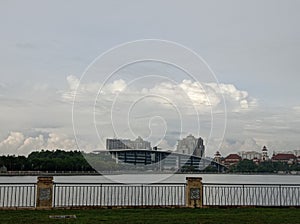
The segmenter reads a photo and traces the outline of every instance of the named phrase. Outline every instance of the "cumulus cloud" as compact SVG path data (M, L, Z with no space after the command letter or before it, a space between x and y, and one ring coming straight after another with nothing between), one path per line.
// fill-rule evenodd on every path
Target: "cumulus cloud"
M158 82L152 87L146 88L142 86L128 86L124 80L120 79L104 85L96 82L92 83L81 83L77 77L68 75L67 80L69 87L66 91L62 92L62 99L67 102L72 101L76 93L76 101L94 102L99 94L105 100L113 100L117 96L119 101L123 100L126 101L133 101L149 94L159 96L153 100L161 102L167 99L171 102L174 102L177 106L182 104L186 106L188 103L200 110L207 109L219 109L223 101L227 106L229 111L240 111L244 109L251 109L257 107L257 100L249 96L248 92L242 90L238 90L234 85L221 83L222 84L214 83L194 82L190 80L183 80L179 83L167 82Z
M23 134L19 132L11 132L9 136L1 142L0 143L0 151L3 152L15 151L23 145L25 138Z
M74 139L70 138L63 134L53 133L49 133L39 134L36 136L26 136L21 132L11 132L5 139L0 142L0 154L11 154L26 155L33 151L44 149L53 150L58 149L71 150L77 148Z

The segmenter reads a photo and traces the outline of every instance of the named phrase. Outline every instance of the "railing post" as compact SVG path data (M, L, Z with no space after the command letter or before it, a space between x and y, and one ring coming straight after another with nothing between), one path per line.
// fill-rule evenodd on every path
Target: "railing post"
M143 183L141 186L141 206L145 205L144 204L144 203L143 200L144 202L143 191Z
M281 185L279 185L279 192L280 202L280 206L282 206L282 192Z
M186 180L187 185L186 188L186 207L195 208L203 207L203 189L202 178L200 177L187 177Z
M242 205L245 206L246 206L245 201L245 186L243 183L242 188L242 192L243 200Z
M38 177L37 187L36 204L37 209L51 209L52 207L53 186L53 177Z

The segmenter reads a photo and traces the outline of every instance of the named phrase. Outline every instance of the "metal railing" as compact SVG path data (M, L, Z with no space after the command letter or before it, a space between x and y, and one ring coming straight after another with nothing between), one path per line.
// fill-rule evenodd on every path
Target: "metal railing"
M153 207L186 207L186 197L188 188L186 183L166 183L144 184L132 184L100 183L54 183L52 190L54 195L51 195L53 208L62 207ZM201 205L206 207L221 206L257 206L280 207L300 207L300 184L231 184L209 183L202 183ZM37 183L0 183L0 208L20 208L31 207L35 208L37 205Z
M0 207L7 208L16 207L20 208L24 207L35 207L36 205L36 183L0 183Z
M203 186L203 205L206 206L271 206L269 207L278 206L282 207L287 206L300 206L300 185L292 184L230 184L208 183L204 183Z
M181 183L172 183L150 184L132 184L128 185L124 184L119 184L111 183L113 184L90 183L54 183L54 194L53 207L67 207L90 206L110 207L111 206L119 207L136 206L172 206L176 207L185 206L185 184Z

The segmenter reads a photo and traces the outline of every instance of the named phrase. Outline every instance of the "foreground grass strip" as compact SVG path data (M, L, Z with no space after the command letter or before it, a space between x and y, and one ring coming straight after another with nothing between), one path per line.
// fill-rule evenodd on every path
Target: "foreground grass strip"
M62 210L40 211L28 210L0 211L0 224L13 223L28 223L32 224L39 223L119 223L167 223L190 224L194 223L209 224L216 224L229 223L234 224L245 223L258 224L267 223L274 224L279 223L292 224L299 223L300 217L300 208L232 208L224 209L218 208L196 209L187 209L184 208L180 209L105 209L83 210ZM71 214L77 217L74 219L52 219L48 216L60 216L69 215Z

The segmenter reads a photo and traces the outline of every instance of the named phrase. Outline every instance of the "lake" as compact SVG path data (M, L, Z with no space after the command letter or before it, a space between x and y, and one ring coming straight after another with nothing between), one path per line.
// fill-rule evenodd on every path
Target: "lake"
M204 183L241 183L248 184L246 183L255 184L300 184L300 175L250 175L228 174L125 174L121 175L116 175L94 176L54 176L54 182L81 183L109 183L113 182L124 183L155 183L159 182L168 183L185 183L186 177L202 177ZM37 176L0 176L0 183L33 183L37 181Z

